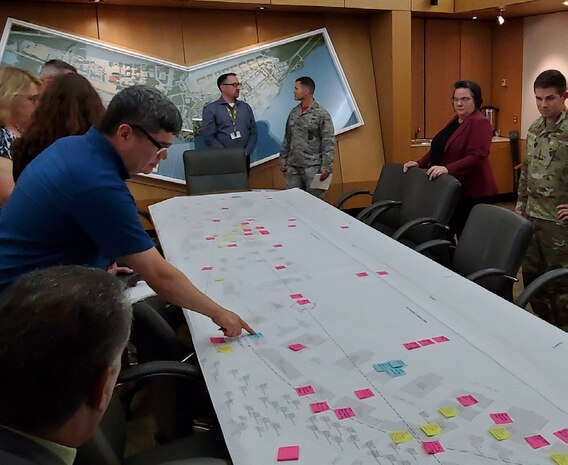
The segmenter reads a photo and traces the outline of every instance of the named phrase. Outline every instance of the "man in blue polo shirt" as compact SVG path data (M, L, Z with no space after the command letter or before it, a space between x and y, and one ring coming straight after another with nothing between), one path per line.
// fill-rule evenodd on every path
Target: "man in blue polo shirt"
M106 113L98 124L84 135L62 138L43 151L26 169L19 179L11 197L0 217L0 293L19 276L35 269L58 265L81 265L104 268L116 257L138 272L156 293L173 304L190 309L210 317L229 336L238 336L243 330L254 332L239 316L214 302L202 293L178 270L163 259L142 227L138 215L135 203L125 183L129 176L138 173L150 173L160 160L167 158L167 150L182 124L180 113L171 101L159 91L146 86L133 86L122 91L113 98Z
M245 102L238 100L242 85L234 72L220 75L216 82L221 94L220 98L204 107L202 117L202 133L206 146L213 148L244 148L247 159L247 167L250 167L250 156L256 146L257 138L257 127L251 107Z

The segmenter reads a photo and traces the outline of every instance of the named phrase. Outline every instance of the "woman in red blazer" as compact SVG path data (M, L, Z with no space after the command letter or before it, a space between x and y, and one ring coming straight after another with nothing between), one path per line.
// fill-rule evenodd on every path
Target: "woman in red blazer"
M403 167L404 172L413 167L428 168L427 174L432 181L442 174L449 174L457 178L462 183L461 197L450 223L452 233L460 236L468 216L473 206L498 193L489 159L490 148L492 136L492 128L489 122L479 111L482 101L481 87L473 81L462 80L454 83L452 101L456 115L432 140L431 149L421 158L417 161L409 161Z

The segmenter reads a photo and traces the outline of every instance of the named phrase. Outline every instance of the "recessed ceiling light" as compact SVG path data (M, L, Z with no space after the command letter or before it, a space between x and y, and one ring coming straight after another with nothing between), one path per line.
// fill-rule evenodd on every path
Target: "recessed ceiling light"
M568 6L568 0L566 1L564 1L563 4L564 6Z
M475 20L479 18L477 16L473 16L472 19Z

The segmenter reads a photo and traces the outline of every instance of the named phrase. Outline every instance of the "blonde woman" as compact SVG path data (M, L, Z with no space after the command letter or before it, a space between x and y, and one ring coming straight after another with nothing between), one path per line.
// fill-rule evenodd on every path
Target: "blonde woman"
M11 146L16 138L20 137L22 133L31 123L36 104L39 97L40 81L26 71L13 67L0 67L0 208L4 206L11 194L14 184L12 173Z

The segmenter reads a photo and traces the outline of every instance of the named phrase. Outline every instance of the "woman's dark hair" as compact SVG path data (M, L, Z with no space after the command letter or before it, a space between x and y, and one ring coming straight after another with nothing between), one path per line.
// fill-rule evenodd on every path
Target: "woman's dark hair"
M48 87L42 96L34 114L34 121L24 133L22 137L14 142L12 147L13 169L14 181L18 178L27 165L46 148L58 139L67 136L83 134L101 118L105 110L99 95L86 78L74 73L69 73L55 78Z
M475 103L475 107L478 111L483 102L482 95L481 87L476 82L469 80L461 80L456 82L455 82L453 86L452 97L454 96L455 90L463 88L470 90L473 96Z

